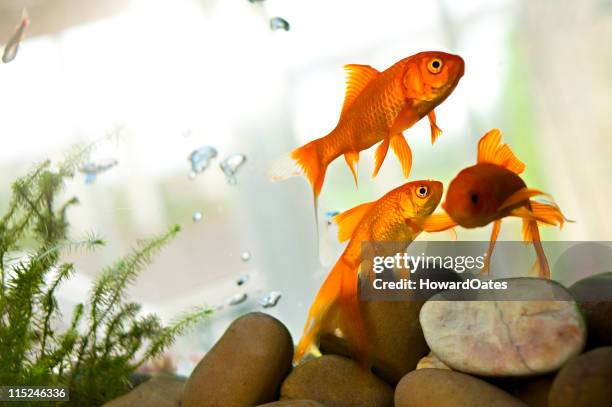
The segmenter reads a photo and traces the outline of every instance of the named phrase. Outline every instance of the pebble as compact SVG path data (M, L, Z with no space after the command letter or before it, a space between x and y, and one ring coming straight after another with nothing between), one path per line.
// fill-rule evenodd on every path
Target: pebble
M579 303L587 321L589 337L589 342L594 342L599 345L612 345L612 272L607 272L594 275L580 280L569 287L569 290Z
M263 404L255 407L326 407L326 406L316 401L303 399L297 400L285 400L274 402Z
M281 388L281 399L304 399L315 400L328 407L393 407L393 391L390 386L351 360L337 355L325 355L308 361L294 368L284 382Z
M450 368L446 365L431 351L430 354L422 358L418 363L415 370L433 368L442 369L446 369L450 370Z
M548 376L543 376L531 378L522 383L518 384L512 391L513 395L527 404L531 407L548 407L548 399L554 376L552 375L546 375Z
M543 374L557 370L570 359L582 352L586 339L586 325L578 307L568 292L560 284L547 280L532 278L517 278L498 281L508 281L512 286L539 293L549 292L556 300L525 301L518 300L508 301L437 301L444 293L436 294L421 308L420 321L428 345L440 360L454 370L485 376L509 377Z
M290 371L293 354L293 341L287 329L281 322L269 315L257 312L247 314L235 320L228 328L222 337L197 365L187 382L180 407L232 407L253 406L277 400L280 386L283 380Z
M522 407L527 407L526 404L500 389L484 381L462 373L441 369L423 369L411 372L402 378L395 391L395 407Z
M607 407L612 406L612 347L601 347L585 353L575 358L566 364L555 377L549 396L549 407Z
M116 399L104 404L103 407L178 407L185 383L185 379L174 376L156 376L137 386L130 392Z

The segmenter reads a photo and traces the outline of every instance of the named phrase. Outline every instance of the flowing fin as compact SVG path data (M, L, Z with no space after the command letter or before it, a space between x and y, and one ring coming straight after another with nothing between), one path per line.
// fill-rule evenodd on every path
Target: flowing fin
M521 219L532 221L543 224L553 226L558 226L562 228L565 222L573 223L574 221L566 218L556 204L552 203L546 203L529 200L529 208L527 205L516 208L511 211L509 215L523 218Z
M457 224L447 213L443 212L437 213L428 216L419 223L419 225L423 231L430 232L436 232L443 231L454 228Z
M342 116L371 80L381 73L369 65L349 64L344 66L344 68L347 72L347 85L345 97L341 115Z
M340 328L344 337L347 341L353 345L355 359L364 367L369 369L370 363L368 356L369 350L365 325L360 309L358 292L359 278L358 270L352 270L346 267L343 271L339 300L340 308Z
M538 277L543 278L550 279L550 268L541 243L537 221L525 219L523 219L523 238L526 243L532 243L536 252L537 259L532 269L534 270L538 270Z
M391 136L390 141L391 147L398 158L401 164L404 178L408 178L411 170L412 162L412 153L410 148L405 138L402 134L396 134Z
M490 264L494 248L499 235L501 228L501 223L503 222L499 219L493 222L493 227L492 232L490 237L490 241L485 260L483 268L479 274L488 275L490 270Z
M365 331L363 327L363 321L359 309L359 300L357 295L358 271L341 257L332 270L319 290L309 311L303 334L295 350L294 357L294 363L298 363L307 354L317 347L322 326L330 317L336 303L340 305L340 313L339 320L343 322L344 334L352 340L361 354L365 354Z
M327 165L321 162L318 149L321 138L308 143L303 146L296 149L287 156L282 157L274 162L267 172L268 178L272 181L278 181L286 179L293 176L301 175L305 175L312 187L317 241L317 247L319 248L318 198L324 182Z
M389 147L390 141L388 137L380 143L376 150L375 155L375 168L372 175L373 178L376 177L386 156Z
M371 202L367 203L361 204L338 215L332 218L332 222L338 225L338 240L341 242L347 241L352 235L355 229L365 215L373 206L376 202Z
M358 180L357 171L356 167L359 160L359 152L347 152L344 154L345 160L350 169L354 179L355 183L355 184L358 188Z
M478 145L478 163L492 163L503 167L517 174L523 173L526 165L516 157L508 145L502 143L501 140L502 135L500 129L492 129L481 138Z
M532 189L524 187L518 190L512 194L498 207L498 212L516 205L522 202L526 201L535 196L542 195L546 196L550 198L550 195L542 191L536 189Z
M563 227L565 222L573 223L574 221L566 218L563 214L558 206L554 203L546 203L534 201L530 201L531 211L532 215L538 222L549 225L556 226L558 225L560 229Z
M431 141L432 145L434 144L437 138L441 135L442 131L437 125L436 120L436 116L434 110L431 110L428 114L428 118L430 123L431 133Z
M538 221L545 223L544 220L537 219L534 213L526 205L512 210L511 215L519 217L523 219L523 239L526 244L532 243L536 252L537 258L536 263L532 269L538 271L537 275L542 278L550 278L550 269L541 242L538 226ZM551 219L549 218L541 218L544 219Z

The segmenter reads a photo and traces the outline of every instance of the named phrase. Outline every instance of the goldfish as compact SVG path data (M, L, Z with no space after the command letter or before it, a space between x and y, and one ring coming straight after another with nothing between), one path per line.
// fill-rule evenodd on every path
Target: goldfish
M318 197L324 182L327 166L337 158L343 155L357 185L356 167L361 152L380 142L376 150L373 177L377 175L390 146L401 163L404 178L408 178L412 165L412 152L402 132L427 115L430 123L432 145L441 133L436 121L434 109L450 95L457 85L464 72L464 60L459 56L437 51L426 51L403 59L381 72L370 66L355 64L345 65L347 76L346 94L338 123L328 135L308 143L276 161L268 171L269 178L274 181L283 180L292 176L305 175L312 187L316 217Z
M529 198L542 195L552 199L549 195L537 189L528 188L519 175L525 170L525 164L516 157L508 145L501 142L502 134L499 129L493 129L484 135L478 143L477 164L463 169L449 184L445 202L441 205L446 213L436 213L426 218L422 225L424 230L431 232L446 230L458 225L467 228L477 228L493 223L489 247L486 258L485 269L488 273L488 267L493 250L500 231L502 220L507 217L520 217L523 222L523 240L527 243L532 243L536 251L537 259L534 265L540 277L550 278L550 270L540 239L538 224L542 224L562 227L567 220L555 202L539 202Z
M29 18L25 7L22 14L22 19L15 29L14 33L9 40L4 49L2 57L2 62L6 64L14 60L17 54L19 47L24 35L25 30L29 24Z
M316 348L320 333L325 324L337 319L343 336L354 344L356 357L363 364L367 364L368 356L367 337L359 309L358 286L360 269L365 270L362 255L362 242L401 242L402 248L392 244L382 250L400 252L421 233L420 221L434 212L442 197L443 187L442 182L427 180L406 183L392 190L376 201L364 203L334 217L332 221L338 225L338 238L341 242L350 241L319 290L309 311L303 334L294 354L294 362L299 362L307 353Z

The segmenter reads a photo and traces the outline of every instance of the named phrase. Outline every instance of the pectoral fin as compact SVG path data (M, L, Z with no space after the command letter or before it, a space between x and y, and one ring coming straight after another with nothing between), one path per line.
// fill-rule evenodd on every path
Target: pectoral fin
M504 210L520 203L526 201L535 196L543 195L549 197L551 196L544 192L536 189L531 189L526 187L518 190L512 194L499 206L498 211Z
M396 134L391 136L390 141L391 147L398 158L402 167L403 175L407 179L411 171L412 161L412 153L410 148L405 138L402 134Z
M356 186L358 186L358 182L357 171L356 166L359 160L359 152L347 152L344 154L345 160L351 171L354 178L354 179Z
M437 125L436 120L436 116L434 110L433 110L428 113L428 118L430 123L431 133L431 139L432 145L434 144L437 138L441 135L442 131Z
M419 225L423 231L430 232L435 232L444 231L452 228L458 225L457 223L451 219L449 215L443 212L433 214L427 217L419 223Z
M387 154L390 142L389 138L385 138L379 145L376 150L375 155L375 168L373 172L372 177L376 177Z

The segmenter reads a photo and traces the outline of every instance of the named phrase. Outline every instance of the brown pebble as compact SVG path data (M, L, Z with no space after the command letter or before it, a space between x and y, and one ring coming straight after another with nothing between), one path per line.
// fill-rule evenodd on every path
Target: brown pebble
M373 372L391 385L395 385L408 372L414 370L420 359L428 353L429 349L425 341L419 322L419 312L424 302L420 301L371 301L361 303L361 310L370 343L370 353ZM333 335L330 328L321 335L320 346L322 353L351 357L352 353L351 346L343 339Z
M531 407L548 407L548 399L551 387L554 379L554 375L549 375L527 379L523 382L516 385L512 393L514 396L523 401Z
M158 376L150 379L137 386L130 392L116 399L104 404L103 407L178 407L185 383L185 379L173 376Z
M580 280L570 286L569 290L578 302L586 318L588 326L589 342L593 342L600 345L612 345L612 301L610 301L612 290L612 272L607 272L594 275Z
M252 406L277 400L280 384L290 370L293 353L293 343L289 332L281 322L269 315L262 313L249 313L235 320L229 327L221 338L197 365L186 385L182 400L181 407L235 407Z
M328 407L382 407L393 406L393 391L391 387L368 371L362 368L355 362L347 358L335 355L325 355L319 358L308 361L298 366L291 372L282 385L281 394L281 399L309 399L318 401Z
M528 406L497 387L469 375L442 369L424 369L411 372L402 378L395 391L395 407L520 407Z
M299 399L300 400L284 400L263 404L255 407L326 407L323 404L313 400Z
M569 361L559 372L555 378L549 396L549 407L607 407L612 406L612 347L601 347L585 353Z

